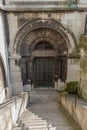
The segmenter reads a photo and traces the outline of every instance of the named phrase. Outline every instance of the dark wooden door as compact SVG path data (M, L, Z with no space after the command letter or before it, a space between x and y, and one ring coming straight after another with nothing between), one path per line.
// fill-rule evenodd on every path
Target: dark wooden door
M36 58L34 62L34 76L36 87L53 87L54 85L53 81L54 73L54 65L53 58Z

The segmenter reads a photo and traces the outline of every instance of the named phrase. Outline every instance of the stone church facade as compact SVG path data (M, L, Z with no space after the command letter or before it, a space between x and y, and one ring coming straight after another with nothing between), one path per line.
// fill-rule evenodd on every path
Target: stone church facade
M49 1L33 1L25 0L27 1L13 0L2 0L0 4L0 76L1 74L0 80L0 84L1 88L0 89L4 88L3 91L3 99L8 98L12 95L19 94L24 91L28 91L34 88L39 87L53 87L58 90L63 90L65 84L71 81L79 81L80 77L80 60L77 56L80 54L79 45L79 41L81 34L84 34L85 19L87 12L87 4L86 0L75 0L70 3L68 0L59 1L61 0Z
M87 0L0 0L0 130L11 130L16 124L19 118L24 111L30 99L29 94L30 91L36 88L42 87L45 88L53 88L59 91L65 90L67 83L79 82L78 91L78 95L82 98L87 100ZM87 130L87 121L86 108L85 103L80 102L78 97L73 99L68 97L65 92L65 95L62 95L60 100L61 103L69 113L79 124L83 130Z

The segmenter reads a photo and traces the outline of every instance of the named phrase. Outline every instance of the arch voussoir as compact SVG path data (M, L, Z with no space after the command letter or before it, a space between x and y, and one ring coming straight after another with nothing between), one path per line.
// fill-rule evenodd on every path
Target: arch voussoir
M74 40L70 34L69 30L66 29L68 28L66 28L58 21L51 19L45 19L43 20L39 19L35 19L37 20L33 20L30 22L25 23L24 26L21 27L21 30L20 28L16 36L13 48L15 54L16 52L17 54L16 50L17 52L17 48L21 45L19 44L22 43L25 38L26 37L28 37L26 36L35 30L40 29L42 29L43 31L44 28L48 29L53 30L59 34L64 38L68 48L68 52L71 53L74 49L75 51L75 44Z

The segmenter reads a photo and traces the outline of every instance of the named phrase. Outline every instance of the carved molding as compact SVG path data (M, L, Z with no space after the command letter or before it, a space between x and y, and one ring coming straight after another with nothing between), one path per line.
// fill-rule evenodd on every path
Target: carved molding
M40 29L44 30L42 29L48 29L52 30L61 35L63 39L64 39L66 43L68 48L68 52L71 53L74 49L75 51L75 42L70 31L61 24L60 22L53 19L42 19L44 20L40 19L36 19L32 20L28 22L25 23L19 30L16 36L13 48L14 52L12 53L17 53L17 48L19 47L20 43L24 43L23 42L27 36L31 33L36 30Z

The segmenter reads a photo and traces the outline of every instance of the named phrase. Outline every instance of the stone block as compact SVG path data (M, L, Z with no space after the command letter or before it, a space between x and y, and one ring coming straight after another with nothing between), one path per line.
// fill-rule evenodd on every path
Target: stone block
M19 66L15 65L10 65L11 73L13 71L18 72L16 71L20 72L21 68Z
M32 90L32 88L31 84L28 84L23 86L23 90L26 92L28 92Z
M16 70L10 72L12 77L21 77L21 71L14 71Z
M72 64L68 65L68 71L67 78L67 82L72 81L78 81L80 77L80 65L78 64Z
M12 94L21 94L19 93L23 92L23 86L22 82L16 82L12 83Z
M17 95L23 92L23 89L19 87L20 88L16 87L18 88L12 87L12 93L13 95Z
M59 91L65 90L65 83L59 80L56 82L55 83L55 89Z
M11 77L11 81L12 83L17 82L21 82L22 81L21 77L17 76L16 77L12 76Z

